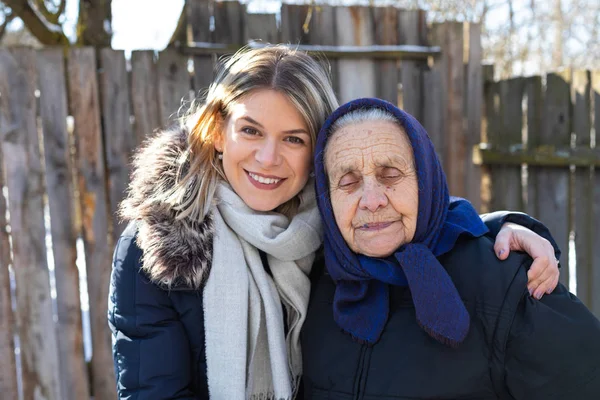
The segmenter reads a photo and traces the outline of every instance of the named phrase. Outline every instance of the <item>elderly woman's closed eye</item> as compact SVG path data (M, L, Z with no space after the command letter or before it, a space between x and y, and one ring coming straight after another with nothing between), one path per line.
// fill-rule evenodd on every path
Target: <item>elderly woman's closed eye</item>
M371 110L361 116L362 122L357 122L352 118L341 118L331 130L335 133L330 139L325 156L325 163L329 178L331 201L336 222L344 239L354 252L374 257L387 257L403 244L412 241L415 232L418 210L418 186L411 144L403 130L396 121L380 120L385 114L378 110Z

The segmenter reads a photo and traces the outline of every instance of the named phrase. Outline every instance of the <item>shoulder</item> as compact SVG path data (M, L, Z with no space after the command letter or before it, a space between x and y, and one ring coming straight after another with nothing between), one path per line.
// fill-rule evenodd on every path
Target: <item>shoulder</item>
M527 272L532 260L526 253L511 252L510 256L505 260L499 260L494 252L492 239L486 236L476 238L466 237L459 239L455 247L448 253L440 257L439 260L449 273L462 296L466 298L483 296L487 298L495 297L501 302L512 285L522 286L525 291L527 280Z
M124 232L117 245L116 254L138 254L139 267L154 284L169 288L180 287L199 290L207 279L212 261L212 243L214 228L212 217L208 215L201 221L196 221L189 218L178 218L176 212L166 199L165 194L176 185L177 181L188 168L188 129L182 125L177 125L170 129L160 131L146 141L134 156L133 169L127 194L119 209L120 217L131 224L135 224L135 228ZM124 267L131 264L125 263Z

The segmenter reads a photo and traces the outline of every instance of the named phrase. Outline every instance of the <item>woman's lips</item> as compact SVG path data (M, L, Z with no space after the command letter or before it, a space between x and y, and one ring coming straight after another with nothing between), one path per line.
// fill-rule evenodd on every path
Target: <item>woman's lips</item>
M365 231L377 231L382 230L392 225L395 221L390 221L392 222L384 222L370 223L366 223L362 225L359 225L356 229L362 230Z
M274 176L269 176L255 173L244 170L249 181L257 188L264 190L273 190L281 186L286 179L285 178L281 178Z

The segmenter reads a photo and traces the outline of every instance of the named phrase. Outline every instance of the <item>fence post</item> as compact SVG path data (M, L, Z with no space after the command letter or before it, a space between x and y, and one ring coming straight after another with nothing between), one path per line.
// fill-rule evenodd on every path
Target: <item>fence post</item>
M597 317L600 318L600 223L600 170L596 168L592 170L592 186L593 190L592 197L592 213L589 219L591 226L596 228L592 231L591 248L593 249L591 262L592 268L592 273L590 278L593 282L591 286L593 297L588 305ZM594 107L593 112L595 139L594 147L597 148L600 141L600 71L594 71L591 76L592 82L592 100Z
M67 93L63 49L55 48L38 51L37 56L38 82L40 93L40 109L46 165L46 178L50 216L56 288L56 299L58 319L58 337L60 364L60 374L64 399L80 400L90 396L89 379L85 365L81 308L79 286L80 281L76 261L75 204L73 186L73 167L71 161L71 145L67 128Z
M376 88L377 96L394 104L399 106L399 89L398 91L399 77L398 60L383 60L376 63ZM398 45L398 18L399 10L393 6L388 7L373 7L373 13L375 36L375 42L379 45Z
M560 281L569 288L569 237L571 229L570 180L570 170L565 168L534 168L537 172L537 198L539 202L537 206L538 218L545 223L552 233L562 251L561 263L562 267ZM541 133L541 141L544 145L560 147L569 147L571 138L571 109L570 86L571 78L569 70L560 74L552 73L547 75L542 120L544 124Z
M6 215L7 207L4 195L0 192L0 357L3 361L3 367L0 371L0 393L10 399L18 399L18 390L14 341L15 329L15 320L12 309L9 267L12 263L10 251L9 236L7 229L7 224ZM4 176L4 159L0 148L0 187L5 187ZM4 109L1 102L6 99L0 97L0 137L5 134L3 123L5 118L2 114ZM0 95L2 95L2 86L0 86ZM0 59L0 65L3 65L1 58Z
M93 353L91 364L91 380L92 392L95 400L113 400L116 396L116 386L112 356L111 335L108 327L107 316L108 283L110 279L112 252L109 237L109 211L102 135L95 52L94 48L73 48L69 50L67 67L68 75L70 113L74 119L74 133L76 140L76 167L86 264Z
M13 51L0 50L0 90L3 100L2 146L6 170L14 267L16 283L17 315L20 342L23 392L24 399L61 399L56 331L53 316L45 242L44 207L44 179L36 120L37 114L35 91L36 74L35 51L31 49L17 49Z
M443 120L441 124L444 138L443 142L444 148L437 151L443 151L444 166L451 195L463 197L467 196L465 180L466 173L464 159L471 153L471 149L467 149L467 144L465 135L464 106L464 59L463 36L463 24L456 22L446 22L442 24L432 24L432 44L440 46L442 53L436 67L441 70L441 80L440 78Z
M361 97L374 97L376 94L375 62L368 59L358 59L354 60L342 59L338 61L339 96L340 102L343 103ZM336 35L337 45L344 46L354 45L352 46L371 45L374 43L374 31L372 22L371 11L370 7L354 6L335 7Z
M574 194L572 201L574 202L574 216L577 284L577 296L587 305L591 305L593 293L592 267L591 263L593 255L592 241L593 235L593 204L593 191L591 178L592 167L576 167L575 173ZM590 73L586 71L573 71L573 78L571 99L573 103L573 131L576 136L576 147L591 147L591 100Z
M481 24L470 23L468 35L468 61L466 75L466 107L465 114L467 122L466 128L467 144L466 156L464 161L466 170L466 181L467 185L466 190L467 199L472 203L476 210L481 210L481 168L473 163L471 153L474 146L481 142L483 99L483 81L482 58L481 35Z

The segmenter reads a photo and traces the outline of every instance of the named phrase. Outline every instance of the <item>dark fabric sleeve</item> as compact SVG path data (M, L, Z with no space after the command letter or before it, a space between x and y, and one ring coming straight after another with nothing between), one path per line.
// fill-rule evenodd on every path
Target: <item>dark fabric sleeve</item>
M549 230L543 223L524 213L509 211L497 211L495 212L480 215L480 217L489 229L489 235L494 238L496 237L504 223L511 222L526 227L549 241L554 249L556 259L560 261L561 251Z
M111 277L108 310L108 318L113 340L113 354L119 399L197 399L190 390L191 376L191 352L185 332L167 292L150 282L140 270L140 260L142 253L135 243L134 236L124 234L119 240L115 250Z
M506 343L505 356L505 382L508 390L513 398L519 400L542 400L561 399L594 400L600 399L600 323L582 303L561 284L553 292L538 301L523 293L519 302L514 302L516 310Z

